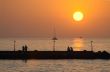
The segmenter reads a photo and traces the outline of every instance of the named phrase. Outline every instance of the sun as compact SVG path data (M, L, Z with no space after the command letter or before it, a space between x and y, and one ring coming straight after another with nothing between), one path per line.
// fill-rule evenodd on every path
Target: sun
M73 13L73 19L76 21L82 21L84 19L84 15L83 12L79 11L77 11Z

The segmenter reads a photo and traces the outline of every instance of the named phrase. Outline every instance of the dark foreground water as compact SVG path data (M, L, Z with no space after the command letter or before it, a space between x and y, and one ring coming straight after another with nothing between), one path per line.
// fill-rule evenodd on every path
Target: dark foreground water
M0 60L0 72L110 72L110 60L30 60L26 61L18 60Z
M110 72L110 60L79 60L75 59L73 60L27 60L29 61L21 60L0 60L0 72ZM101 50L101 51L105 50L109 52L110 54L110 38L103 38L99 39L95 38L95 39L93 38L89 39L79 38L75 38L71 39L59 39L56 43L56 50L66 50L67 48L67 46L72 46L74 50L91 50L90 43L91 40L95 41L93 43L94 51L98 51ZM52 50L53 45L52 40L46 39L26 39L28 38L24 39L19 38L13 39L15 38L11 39L10 38L8 39L0 39L0 50L11 50L12 52L13 48L13 40L16 40L16 50L21 50L21 47L26 44L29 47L28 50L51 50L52 52L53 48Z

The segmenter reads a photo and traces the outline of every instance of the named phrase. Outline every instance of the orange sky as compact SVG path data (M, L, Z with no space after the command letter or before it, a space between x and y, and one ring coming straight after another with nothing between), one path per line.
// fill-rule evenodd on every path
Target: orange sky
M110 13L110 1L108 0L0 0L0 37L44 37L44 38L48 37L52 37L53 32L52 30L53 24L55 24L58 38L59 37L63 37L65 38L72 37L77 37L81 36L86 37L109 37L110 35ZM75 22L72 17L72 16L75 11L81 11L83 12L85 16L83 21L79 22Z

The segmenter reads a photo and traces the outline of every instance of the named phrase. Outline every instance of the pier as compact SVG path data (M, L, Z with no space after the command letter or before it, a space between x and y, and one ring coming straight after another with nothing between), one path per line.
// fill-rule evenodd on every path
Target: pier
M67 48L67 51L36 51L38 50L31 51L27 51L27 48L25 47L23 47L22 50L14 51L0 51L0 59L16 59L14 60L19 59L110 59L110 54L108 52L104 51L100 52L102 51L95 52L91 51L85 51L87 50L81 51L73 51L73 49L71 48Z

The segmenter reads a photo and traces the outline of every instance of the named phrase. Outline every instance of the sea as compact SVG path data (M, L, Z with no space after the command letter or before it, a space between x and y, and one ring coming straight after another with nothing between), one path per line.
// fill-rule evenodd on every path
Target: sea
M93 59L93 60L73 59L69 59L59 60L61 59L55 60L37 60L31 59L33 60L0 60L0 72L110 72L110 60ZM93 51L97 52L98 51L106 51L110 53L110 38L83 38L79 37L81 38L65 38L59 39L55 41L55 50L58 51L66 51L68 46L73 48L74 51L82 51L84 50L91 51L92 46L93 47ZM53 51L53 49L54 41L50 38L0 38L0 50L3 51L13 51L15 46L15 50L22 50L22 46L27 45L28 47L28 51L38 50L39 51Z

